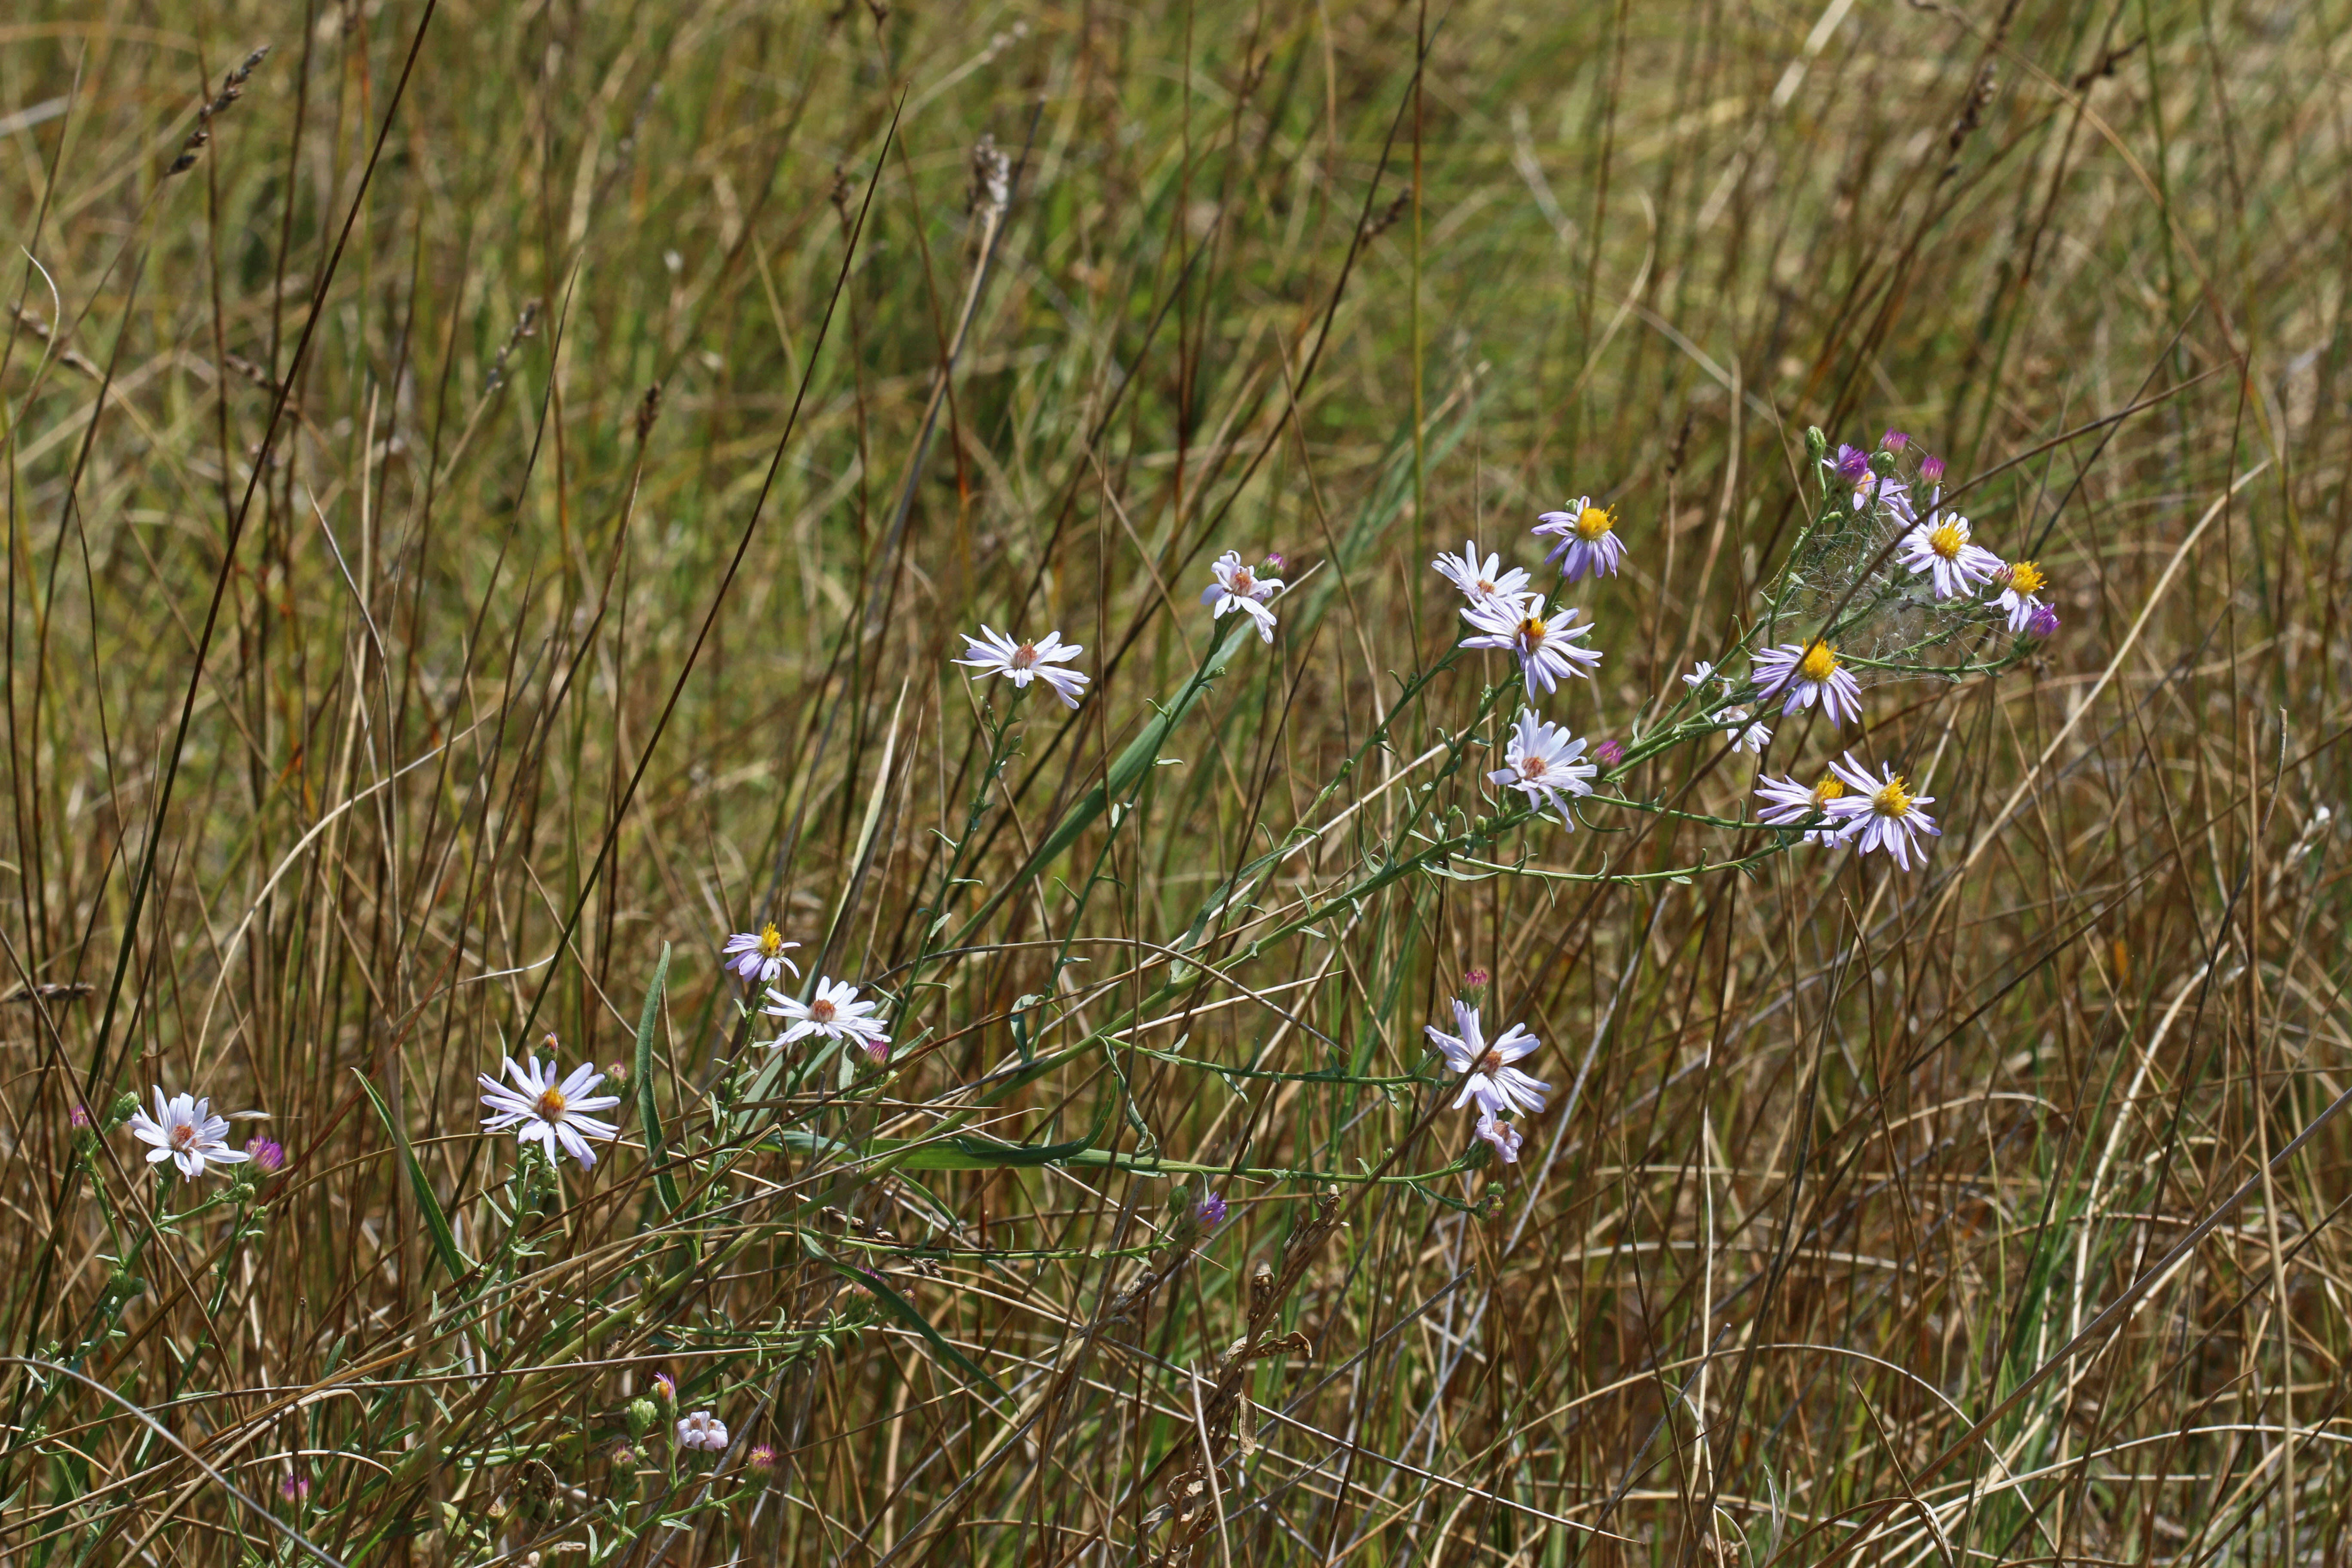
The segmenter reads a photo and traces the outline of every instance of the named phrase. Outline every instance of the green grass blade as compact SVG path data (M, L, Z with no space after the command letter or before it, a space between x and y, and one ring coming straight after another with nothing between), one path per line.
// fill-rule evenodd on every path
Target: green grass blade
M668 1169L666 1140L657 1113L653 1070L653 1041L671 955L670 944L665 942L644 1002L636 1035L632 1069L643 1136L656 1190L667 1214L676 1212L681 1201L676 1180Z

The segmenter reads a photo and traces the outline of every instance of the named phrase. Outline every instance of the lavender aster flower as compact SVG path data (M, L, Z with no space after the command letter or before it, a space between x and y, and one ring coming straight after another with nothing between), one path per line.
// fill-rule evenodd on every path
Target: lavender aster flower
M2056 633L2062 622L2054 607L2047 603L2042 603L2032 613L2026 628L2027 634L2038 638L2048 638Z
M209 1112L209 1099L196 1099L184 1092L167 1100L160 1085L153 1089L155 1114L151 1118L143 1109L134 1110L129 1119L134 1136L152 1146L146 1159L152 1164L173 1161L187 1181L203 1173L207 1163L232 1164L247 1161L248 1153L229 1148L226 1142L227 1120Z
M254 1137L248 1143L245 1152L256 1169L266 1175L275 1175L284 1167L286 1156L283 1146L276 1141L266 1136Z
M1755 656L1752 674L1762 700L1784 695L1783 716L1790 716L1819 700L1825 714L1835 723L1855 722L1860 719L1859 684L1853 676L1841 667L1833 646L1818 639L1805 645L1789 644L1764 650Z
M502 1066L513 1087L482 1074L478 1080L485 1091L479 1100L493 1111L482 1123L486 1133L514 1130L521 1142L540 1142L551 1162L558 1158L558 1148L572 1154L583 1169L592 1168L597 1161L589 1141L610 1141L618 1136L615 1124L583 1114L619 1106L618 1096L592 1094L604 1077L584 1063L559 1081L552 1034L546 1037L551 1055L544 1068L531 1056L520 1067L508 1057Z
M1905 535L1898 547L1898 558L1913 574L1930 577L1935 598L1939 601L1965 594L1975 585L1990 581L2003 563L1993 552L1971 542L1969 520L1952 512L1932 513Z
M1622 762L1624 752L1622 743L1612 738L1601 741L1592 747L1591 753L1598 764L1604 768L1613 768Z
M1906 433L1898 429L1889 427L1883 436L1881 445L1884 449L1892 452L1901 452L1907 445L1909 438Z
M1940 836L1940 829L1920 807L1935 798L1912 795L1906 780L1893 771L1891 764L1883 764L1883 777L1874 778L1848 754L1831 765L1848 791L1825 806L1829 813L1842 823L1839 838L1854 844L1862 854L1883 848L1905 870L1909 869L1909 852L1916 847L1925 861L1926 847L1921 836Z
M1203 1228L1213 1228L1224 1221L1228 1214L1228 1203L1218 1194L1211 1192L1201 1198L1194 1210L1195 1218Z
M1808 821L1826 823L1804 832L1802 841L1810 846L1827 847L1838 842L1843 826L1829 816L1829 805L1846 794L1846 785L1832 773L1810 787L1790 777L1759 776L1755 792L1765 804L1757 819L1769 826L1787 826Z
M1596 765L1583 759L1584 741L1571 736L1565 726L1539 720L1531 710L1522 710L1506 749L1506 766L1487 774L1490 784L1520 791L1532 804L1551 809L1571 832L1574 825L1567 801L1591 793Z
M1589 636L1593 626L1575 624L1578 612L1570 607L1547 616L1546 600L1538 595L1527 600L1516 610L1492 605L1471 605L1460 612L1475 634L1462 640L1461 647L1495 648L1515 654L1528 685L1549 694L1563 676L1588 676L1602 656L1600 651L1576 646L1576 640Z
M1082 689L1091 678L1085 673L1061 667L1085 651L1082 646L1061 643L1057 629L1036 641L1015 644L1009 636L996 632L983 622L978 638L966 634L966 658L950 662L1008 679L1018 689L1025 689L1033 679L1044 681L1068 708L1077 708Z
M728 1445L728 1431L724 1424L708 1411L696 1411L679 1419L675 1429L678 1447L688 1449L716 1453L724 1451Z
M1492 1145L1497 1156L1505 1164L1517 1163L1523 1142L1523 1136L1515 1122L1499 1120L1492 1109L1482 1106L1475 1126L1476 1135Z
M1489 1046L1483 1037L1478 1008L1456 1000L1453 1005L1456 1031L1448 1033L1426 1025L1425 1035L1438 1047L1450 1071L1468 1075L1453 1106L1457 1109L1475 1100L1490 1113L1503 1109L1539 1114L1546 1107L1549 1086L1507 1065L1529 1055L1540 1047L1540 1040L1527 1035L1523 1026L1515 1024Z
M758 932L738 932L728 937L722 951L723 966L735 972L744 982L761 985L772 984L783 970L790 969L796 977L800 973L796 965L783 954L801 944L783 941L776 924L767 921Z
M1464 551L1457 556L1443 553L1432 563L1434 570L1448 579L1474 605L1482 604L1516 608L1532 595L1526 587L1530 574L1521 567L1504 569L1500 555L1490 553L1481 558L1477 544L1465 539Z
M1547 561L1559 561L1565 580L1573 582L1587 574L1616 575L1624 548L1622 538L1614 531L1615 520L1610 509L1593 506L1589 497L1580 497L1572 508L1540 514L1534 533L1556 536L1561 541L1547 557Z
M1282 581L1244 565L1238 552L1230 550L1212 563L1213 584L1202 593L1202 603L1213 605L1213 619L1220 618L1230 610L1241 610L1255 622L1263 642L1271 643L1277 619L1265 603L1283 588Z
M781 1047L810 1036L849 1041L859 1046L877 1063L887 1056L889 1040L887 1026L876 1015L881 1003L872 1000L859 1000L856 985L820 977L814 998L806 1003L771 989L763 1013L789 1021L789 1026L773 1044Z
M1748 710L1738 705L1726 708L1715 715L1716 722L1727 726L1738 726L1733 739L1734 749L1759 756L1772 737L1772 730L1760 721L1751 721Z
M1997 603L2007 614L2009 629L2013 633L2024 632L2029 628L2036 613L2044 607L2045 601L2036 596L2047 587L2047 580L2036 563L2028 560L2008 563L1993 579L2001 588Z

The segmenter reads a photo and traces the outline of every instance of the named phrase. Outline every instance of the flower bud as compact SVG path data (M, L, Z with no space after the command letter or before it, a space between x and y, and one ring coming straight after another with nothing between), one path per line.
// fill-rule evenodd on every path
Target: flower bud
M629 1404L625 1413L627 1424L633 1436L641 1436L658 1418L659 1411L654 1401L648 1398L639 1397Z
M1491 974L1484 967L1474 967L1465 972L1462 977L1459 994L1465 1003L1475 1007L1482 1005L1491 982Z

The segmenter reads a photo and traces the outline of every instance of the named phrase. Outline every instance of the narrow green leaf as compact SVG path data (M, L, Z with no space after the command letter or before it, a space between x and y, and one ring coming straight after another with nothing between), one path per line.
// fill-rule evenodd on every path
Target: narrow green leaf
M458 1249L452 1228L403 1128L394 1117L382 1096L365 1074L354 1071L369 1099L394 1140L439 1259L453 1282L465 1279L473 1267Z
M668 1170L666 1140L657 1116L653 1068L653 1040L671 954L670 945L665 942L645 1000L636 1036L633 1069L642 1131L649 1161L654 1170L656 1188L666 1212L675 1212L681 1203L677 1183Z
M950 946L965 946L1001 903L1059 856L1113 803L1124 804L1148 773L1164 760L1159 755L1170 733L1225 669L1245 643L1256 635L1247 616L1239 616L1213 649L1202 669L1186 682L1171 707L1158 713L1110 764L1105 779L1082 796L1050 829L1016 874L1002 882L965 923Z
M879 1273L850 1265L825 1253L803 1233L803 1241L808 1250L845 1279L866 1289L886 1308L917 1331L934 1349L973 1381L1001 1399L1006 1393L984 1370L948 1342L916 1307L884 1282Z

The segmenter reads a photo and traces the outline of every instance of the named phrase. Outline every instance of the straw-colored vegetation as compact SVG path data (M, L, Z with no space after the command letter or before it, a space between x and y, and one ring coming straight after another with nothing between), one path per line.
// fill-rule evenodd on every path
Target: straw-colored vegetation
M2352 1513L2347 1251L2346 846L2347 21L2343 5L995 5L32 3L0 21L6 803L0 825L0 1563L1895 1563L2338 1562ZM1807 429L1868 448L1892 426L1939 458L1980 542L2042 564L2062 629L1948 679L1863 662L1863 723L1788 716L1762 759L1732 750L1677 677L1703 658L1744 680L1759 617L1832 614L1867 560L1815 547L1824 475ZM1485 782L1520 698L1508 658L1458 650L1460 598L1428 563L1470 536L1580 610L1602 662L1540 704L1580 737L1628 748L1571 834ZM1932 795L1942 834L1912 868L1749 826L1759 770L1811 780L1843 749ZM1515 1164L1491 1160L1427 1041L1476 968L1489 1031L1525 1023L1550 1096ZM561 1065L606 1066L619 1133L590 1170L483 1129L478 1078L552 1040ZM802 967L881 1003L888 1058L780 1033L719 949L772 920ZM155 1087L203 1095L285 1154L182 1181L121 1121ZM981 624L1083 644L1080 706L950 665ZM1559 586L1528 526L1585 494L1613 510L1623 573ZM1225 551L1286 557L1273 641L1199 602ZM1909 622L1851 652L1892 664L1927 635Z

